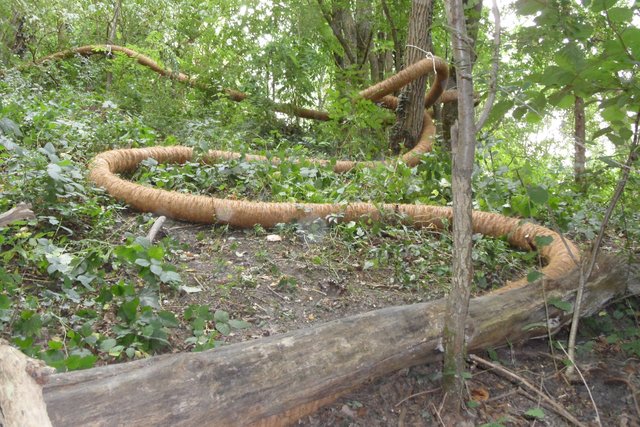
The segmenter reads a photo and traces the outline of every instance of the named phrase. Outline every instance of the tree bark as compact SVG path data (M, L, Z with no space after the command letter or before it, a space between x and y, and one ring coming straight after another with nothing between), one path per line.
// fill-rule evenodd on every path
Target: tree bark
M390 144L392 151L397 154L403 146L409 149L413 148L418 140L422 128L424 112L424 96L427 80L427 76L422 76L405 87L399 97L400 101L396 113L396 122L391 131ZM433 0L413 0L407 40L408 44L405 57L406 61L405 68L425 57L425 52L432 52L430 30L433 14Z
M121 0L114 0L114 11L112 20L109 22L107 36L107 45L114 45L116 40L117 30L117 25L120 18L121 8ZM111 86L113 78L112 72L108 71L106 75L106 88L108 91Z
M472 49L468 37L462 0L445 2L448 23L452 31L452 44L458 84L458 119L451 132L452 144L453 239L454 243L453 252L452 285L447 301L446 318L443 335L444 356L443 379L443 389L447 397L447 407L454 417L459 411L464 401L464 373L466 348L465 337L465 327L473 275L472 262L472 196L471 179L473 170L476 142L475 135L472 69L473 64Z
M8 345L6 341L0 339L0 385L0 425L8 427L46 427L51 425L42 393L42 388L38 380L45 378L55 370L46 367L42 361L28 358L18 350Z
M451 128L457 119L458 104L457 100L452 102L446 103L442 106L442 110L440 114L440 120L442 124L442 144L445 151L451 152L452 147L451 134ZM475 43L477 38L477 34L479 26L479 21L483 3L482 0L477 1L471 9L466 9L470 0L463 0L464 7L467 12L466 19L468 42L471 44L472 56L474 62L476 57L475 50ZM454 69L450 71L450 76L445 90L454 90L458 88L457 81L457 75Z
M204 352L167 355L126 363L44 377L43 394L53 426L82 425L173 425L177 426L208 425L243 426L250 425L273 426L289 424L331 402L339 396L373 378L404 368L441 359L440 346L445 308L444 299L426 303L392 307L361 314L281 335L235 344ZM557 281L541 280L522 287L474 298L470 305L467 333L470 351L547 335L547 325L553 325L550 333L555 333L570 320L571 314L543 302L541 286L545 286L545 298L572 301L580 274L575 270ZM636 294L640 291L640 267L620 258L601 256L586 286L581 313L586 316L597 312L608 302L628 292Z
M34 219L36 218L34 213L31 209L31 204L23 203L19 203L17 206L5 212L0 214L0 227L6 226L13 222L26 219Z
M586 150L585 109L584 100L582 97L576 96L574 106L574 145L575 149L574 156L574 178L577 185L582 186L586 167Z
M403 61L403 53L404 51L402 43L398 34L398 30L392 15L390 11L387 3L385 0L381 0L382 9L385 16L390 26L391 30L391 35L393 43L394 49L394 53L393 58L395 70L396 73L400 71Z

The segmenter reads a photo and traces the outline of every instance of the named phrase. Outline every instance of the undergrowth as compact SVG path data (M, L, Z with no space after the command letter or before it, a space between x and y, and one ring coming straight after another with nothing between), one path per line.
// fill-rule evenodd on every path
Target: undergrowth
M114 148L183 144L201 149L216 148L294 158L297 162L249 163L242 159L209 165L161 165L147 159L132 178L141 183L159 188L223 197L291 202L340 203L359 201L448 205L451 199L449 161L444 153L427 154L416 169L394 164L337 175L327 168L305 162L303 157L358 158L386 157L384 121L389 117L368 103L336 103L331 113L344 119L320 125L281 118L266 112L259 102L236 104L223 99L212 102L182 86L138 71L126 61L113 61L111 68L127 77L115 80L109 92L102 86L104 67L100 61L80 60L51 65L48 70L30 69L23 74L7 71L0 82L0 211L6 211L19 202L31 203L38 219L14 223L0 230L0 334L27 354L65 371L142 357L180 347L199 351L217 346L233 331L251 326L224 309L196 303L176 312L163 308L163 296L177 294L187 283L177 254L186 249L167 238L151 244L144 236L154 218L132 212L86 180L86 164L96 153ZM412 229L395 220L385 224L365 221L341 223L329 217L313 226L292 225L292 232L303 239L312 239L327 231L340 242L335 259L355 252L363 269L389 269L396 284L407 289L447 288L450 271L451 238L448 233ZM530 186L544 186L549 193L554 220L574 237L591 238L601 216L596 197L577 200L572 189L501 168L491 173L475 173L476 207L550 221L548 210L532 208ZM475 282L478 289L488 289L537 267L537 254L514 253L504 240L475 236ZM637 354L637 332L624 333L624 349ZM282 292L295 288L296 282L284 277L279 285ZM638 231L617 221L617 228L635 236ZM323 263L323 253L311 262Z

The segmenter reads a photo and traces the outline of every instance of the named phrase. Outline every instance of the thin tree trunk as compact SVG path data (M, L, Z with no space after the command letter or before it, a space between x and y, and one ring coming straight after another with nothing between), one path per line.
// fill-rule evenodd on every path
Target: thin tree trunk
M121 8L121 0L114 0L114 10L113 17L108 26L107 43L109 45L115 44L117 32L117 25L120 18ZM113 76L111 72L112 71L108 71L106 77L106 86L107 90L111 87Z
M466 9L471 0L463 0L464 6L467 12L466 16L467 34L469 38L471 53L474 62L476 57L475 50L475 43L479 26L479 21L483 3L482 0L477 1L472 8ZM457 119L458 103L455 101L443 105L441 113L442 133L442 142L443 146L446 151L451 151L452 147L451 135L450 132L453 125ZM446 90L457 89L457 75L454 70L450 70L450 77L448 80Z
M472 200L471 177L473 169L476 142L475 135L472 70L472 47L468 41L467 31L462 0L445 1L448 22L452 32L452 43L459 91L458 112L458 120L451 130L452 140L453 168L452 173L453 209L453 232L454 246L452 286L447 300L443 341L444 349L443 388L447 398L447 406L453 418L459 413L464 396L464 382L463 375L465 364L465 327L468 310L471 284L473 276L472 263Z
M396 122L391 132L390 139L391 148L395 153L399 153L402 146L410 149L414 147L420 135L422 127L424 114L424 96L427 78L423 75L402 89L399 105L396 111ZM425 53L432 51L431 44L430 30L433 13L433 0L413 0L408 33L408 42L405 67L411 65L425 57Z
M398 34L398 31L388 6L385 0L381 0L382 9L385 16L390 25L392 38L394 47L394 64L396 73L400 71L403 61L403 52L404 50Z
M574 107L574 122L575 126L574 131L574 145L575 149L574 160L574 174L575 182L581 186L583 183L586 161L586 148L585 144L586 140L585 123L585 110L584 99L576 95Z

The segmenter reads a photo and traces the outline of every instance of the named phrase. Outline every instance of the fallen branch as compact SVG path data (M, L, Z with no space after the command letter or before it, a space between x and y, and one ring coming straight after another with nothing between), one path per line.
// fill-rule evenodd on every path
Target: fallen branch
M586 427L586 425L575 418L572 414L567 411L559 404L552 399L543 392L522 377L499 365L488 361L478 356L472 354L468 356L474 362L489 368L502 375L510 380L520 384L538 396L557 413L572 423L577 426Z
M148 233L147 238L151 244L152 243L153 243L158 233L161 229L163 225L166 220L166 216L159 216L155 221Z
M23 203L19 203L17 206L1 214L0 215L0 226L5 226L13 222L26 219L35 219L36 217L34 213L31 209L31 204Z

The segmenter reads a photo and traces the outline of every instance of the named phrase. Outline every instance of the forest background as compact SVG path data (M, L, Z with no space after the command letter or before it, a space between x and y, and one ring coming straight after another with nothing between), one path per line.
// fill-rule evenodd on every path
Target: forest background
M401 70L407 57L425 54L408 45L407 36L413 8L409 0L179 1L11 1L0 4L0 168L2 172L0 212L23 202L31 203L37 218L0 228L0 321L3 336L27 354L65 371L142 357L160 352L211 348L256 323L252 316L224 299L215 304L193 301L177 310L168 310L163 301L199 287L185 266L191 249L169 236L154 244L137 239L154 220L151 215L135 214L86 181L85 167L94 155L112 148L183 144L200 150L221 149L296 158L313 157L364 159L391 157L412 143L398 137L394 114L355 97L356 92ZM499 6L510 23L502 28L496 102L478 140L473 178L474 208L531 219L560 231L588 250L599 230L619 180L625 176L626 187L609 222L603 249L637 258L640 233L640 192L638 166L640 3L621 0L549 1L520 0ZM165 189L273 201L412 203L451 204L450 128L456 116L447 106L435 109L439 134L434 149L417 168L381 167L340 178L318 165L259 165L233 160L208 169L190 164L180 168L147 162L132 178ZM450 271L447 258L434 260L424 246L450 252L451 238L425 236L396 225L346 223L327 229L289 225L275 230L286 239L308 241L326 234L342 242L339 250L359 255L358 268L333 261L332 268L382 272L407 293L446 293ZM537 258L511 252L504 242L476 237L474 284L478 293L535 269ZM183 72L207 84L203 91L154 74L124 56L81 58L30 66L36 60L54 52L89 44L123 45L145 54L175 73ZM486 100L493 61L493 23L489 11L468 0L467 12L475 40L474 82L479 105ZM428 51L452 62L450 34L442 4L433 3ZM332 120L321 124L273 112L273 102L327 110ZM630 354L640 355L640 329L634 326L617 333L605 327L604 334ZM246 270L224 271L224 289L257 286ZM276 275L277 292L295 292L302 279L280 272ZM618 314L635 325L637 300L625 300ZM232 102L222 89L233 88L251 95L241 103ZM422 249L406 243L416 239L424 244ZM256 226L254 237L270 233ZM218 228L211 233L221 237L226 230Z

